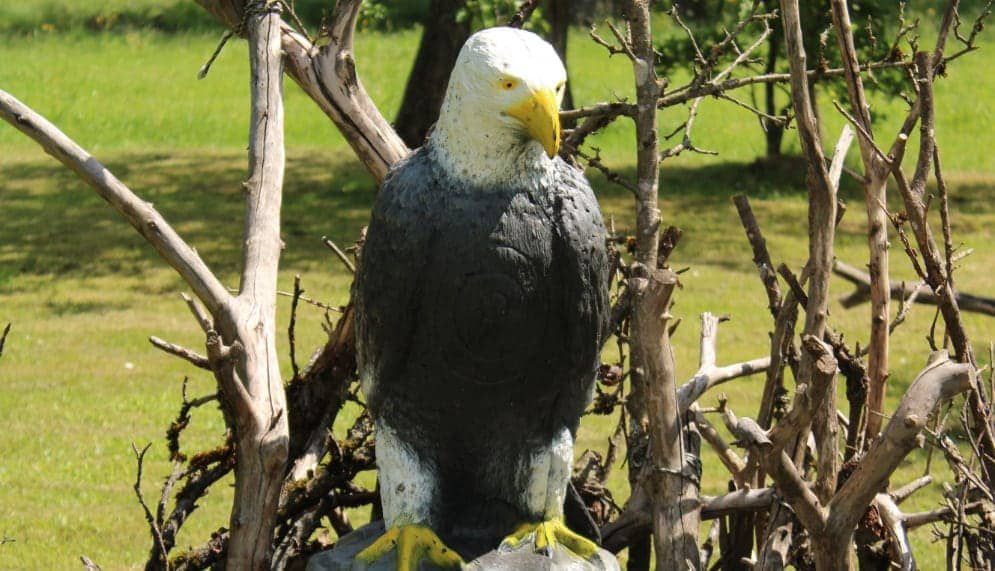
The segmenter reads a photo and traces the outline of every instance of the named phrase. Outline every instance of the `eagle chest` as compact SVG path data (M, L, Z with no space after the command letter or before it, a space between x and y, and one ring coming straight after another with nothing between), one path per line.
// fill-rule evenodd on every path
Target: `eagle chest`
M430 310L428 338L432 339L438 361L446 366L449 383L482 387L521 383L543 368L549 357L551 332L556 325L558 304L555 298L560 279L553 257L555 233L552 222L542 207L521 193L508 197L469 197L454 204L445 227L438 229L438 238L434 244L425 292Z

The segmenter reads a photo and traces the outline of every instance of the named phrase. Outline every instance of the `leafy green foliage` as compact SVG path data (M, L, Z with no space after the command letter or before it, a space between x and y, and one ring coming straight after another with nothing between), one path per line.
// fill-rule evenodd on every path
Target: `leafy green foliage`
M475 30L507 24L517 10L521 2L517 0L467 0L465 7L458 13L457 20L461 22L470 21L471 27ZM541 4L531 15L523 27L541 34L546 32L547 24L542 14Z
M902 4L893 0L862 0L850 4L856 47L861 63L898 61L904 57L902 41L895 41L905 22ZM737 23L749 17L754 0L683 0L666 4L662 9L670 10L675 6L678 13L691 29L700 48L707 52L708 47L722 40ZM827 4L823 2L801 2L804 41L810 69L828 69L841 66L841 60ZM694 62L695 54L691 39L686 34L670 34L656 45L660 53L658 73L667 75ZM771 21L772 32L762 48L756 52L748 67L754 72L787 72L788 65L783 53L783 36L780 19ZM876 71L865 80L868 87L890 98L898 96L908 86L900 68ZM847 101L845 83L842 78L820 80L820 84L829 91L834 99ZM760 35L761 28L758 22L745 29L737 43L744 47ZM777 0L762 0L761 10L770 11L778 8ZM914 31L903 36L902 40L917 42ZM776 114L778 109L766 109L767 113Z
M366 0L363 4L358 24L361 29L391 30L407 28L421 22L428 11L429 0ZM294 8L303 21L310 26L317 26L334 4L328 0L295 0Z

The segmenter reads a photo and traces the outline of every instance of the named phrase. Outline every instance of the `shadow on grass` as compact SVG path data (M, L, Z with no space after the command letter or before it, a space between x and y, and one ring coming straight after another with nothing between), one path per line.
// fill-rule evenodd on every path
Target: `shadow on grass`
M0 170L0 287L14 275L68 275L93 276L137 272L161 263L154 251L106 204L71 172L42 156L7 163ZM676 224L686 230L680 257L749 270L749 255L740 255L746 247L730 197L741 192L767 202L765 233L805 237L805 165L799 158L747 163L714 162L699 166L664 165L661 174L663 224ZM239 267L243 209L241 182L246 175L244 154L224 151L124 154L113 157L108 166L140 196L152 202L219 275L234 275ZM288 159L283 215L283 268L298 271L330 262L319 237L327 235L341 245L351 244L366 221L374 196L372 180L350 154L292 150ZM633 199L627 191L591 172L592 180L606 215L614 216L620 231L633 225ZM952 207L964 213L991 210L992 180L959 180L952 195ZM842 198L853 205L849 219L861 218L862 192L854 180L845 177ZM628 167L618 173L632 179L635 173Z
M137 233L75 175L50 159L41 158L0 166L0 284L3 274L46 274L98 276L126 272L140 272L151 263L161 263L155 253ZM120 156L109 162L108 167L143 199L150 201L219 274L235 273L240 265L243 210L241 183L246 173L244 155L234 153L207 152L195 154L133 154ZM373 198L373 183L363 169L352 160L330 165L327 155L314 154L295 155L288 160L283 213L284 267L292 269L312 263L327 263L329 257L319 239L324 234L341 244L351 244L366 221Z

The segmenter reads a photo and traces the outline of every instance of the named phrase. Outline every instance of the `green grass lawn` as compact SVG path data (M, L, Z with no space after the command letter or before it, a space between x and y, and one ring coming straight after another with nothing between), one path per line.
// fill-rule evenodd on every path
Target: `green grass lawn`
M189 375L192 395L212 392L212 378L152 349L145 339L151 334L196 348L204 343L179 297L184 285L107 205L12 127L0 124L0 321L15 323L0 368L0 458L0 536L11 540L0 545L0 568L75 569L79 554L88 554L107 569L140 568L150 545L143 516L131 489L136 471L129 444L152 442L144 490L153 495L168 469L162 437L179 404L181 380ZM102 159L137 192L154 203L227 283L236 284L242 210L239 187L244 176L248 99L245 43L232 42L203 82L196 79L197 70L213 49L219 34L166 34L136 31L102 36L79 33L0 37L0 86L41 112ZM686 230L674 263L687 267L675 312L684 320L675 339L679 372L685 379L696 369L698 313L706 310L733 316L720 333L721 364L764 355L771 321L731 199L736 192L750 195L775 260L798 267L806 258L806 209L803 165L797 162L755 163L764 141L753 117L728 104L711 99L703 104L696 128L696 145L720 151L719 157L683 156L665 164L660 175L663 220ZM349 276L319 242L323 234L348 244L366 221L374 185L330 123L292 83L286 86L288 159L281 286L290 290L294 274L301 274L309 295L335 305L346 301ZM995 266L995 170L989 157L995 123L991 106L995 86L984 51L957 63L938 87L938 135L952 193L956 239L976 252L964 261L956 279L963 290L992 295L990 267ZM358 60L365 85L388 117L397 109L419 34L413 31L386 35L370 32L359 37ZM610 60L579 32L571 41L571 82L579 103L630 95L631 69L621 57ZM924 362L931 309L919 305L894 337L889 402L892 406ZM837 257L858 266L866 259L862 196L851 180L842 193L850 206L838 233ZM231 489L219 485L185 527L178 545L199 544L209 531L226 524ZM634 146L631 126L620 122L593 140L609 165L631 177ZM632 197L592 174L603 210L623 229L632 226ZM189 450L218 443L223 427L216 410L201 410L187 436ZM722 387L738 414L755 414L762 381L758 376ZM846 311L834 303L830 321L853 341L866 341L867 307ZM577 450L603 448L614 418L589 417L583 423ZM298 323L299 347L317 347L322 340L321 312L304 305ZM706 450L704 493L721 493L727 480L720 463ZM966 320L980 353L995 333L994 320L973 315ZM929 531L915 534L922 568L939 567L943 550L928 548ZM875 111L887 114L878 132L893 132L902 108L877 101ZM828 101L822 101L826 136L833 139L842 125ZM906 461L895 481L904 482L922 473L922 453ZM893 275L910 279L912 270L900 249L892 248ZM909 502L924 509L937 501L939 485ZM666 133L682 121L683 108L662 113ZM627 495L621 468L610 482L620 500ZM786 136L786 151L798 150L793 131ZM290 300L283 300L280 316L284 328ZM850 291L844 282L833 282L838 296ZM939 480L950 478L939 463L933 463Z

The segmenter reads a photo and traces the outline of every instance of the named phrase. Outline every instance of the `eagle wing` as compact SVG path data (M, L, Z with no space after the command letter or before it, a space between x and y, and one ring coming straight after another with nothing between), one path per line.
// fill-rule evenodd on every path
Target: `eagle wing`
M608 329L610 313L609 290L609 262L606 249L606 232L598 204L590 185L580 170L568 164L559 162L559 186L556 190L557 238L556 250L565 275L562 315L567 317L566 332L571 361L577 368L570 377L580 381L585 398L568 399L566 415L570 418L579 417L589 402L589 395L600 360L600 348L610 333Z
M394 168L383 183L373 209L353 288L353 297L356 309L357 356L363 390L372 409L377 410L377 380L396 378L401 374L409 359L414 341L419 305L423 297L421 290L432 242L435 235L433 213L430 202L434 197L431 186L434 180L431 166L424 158L424 152L415 152Z

